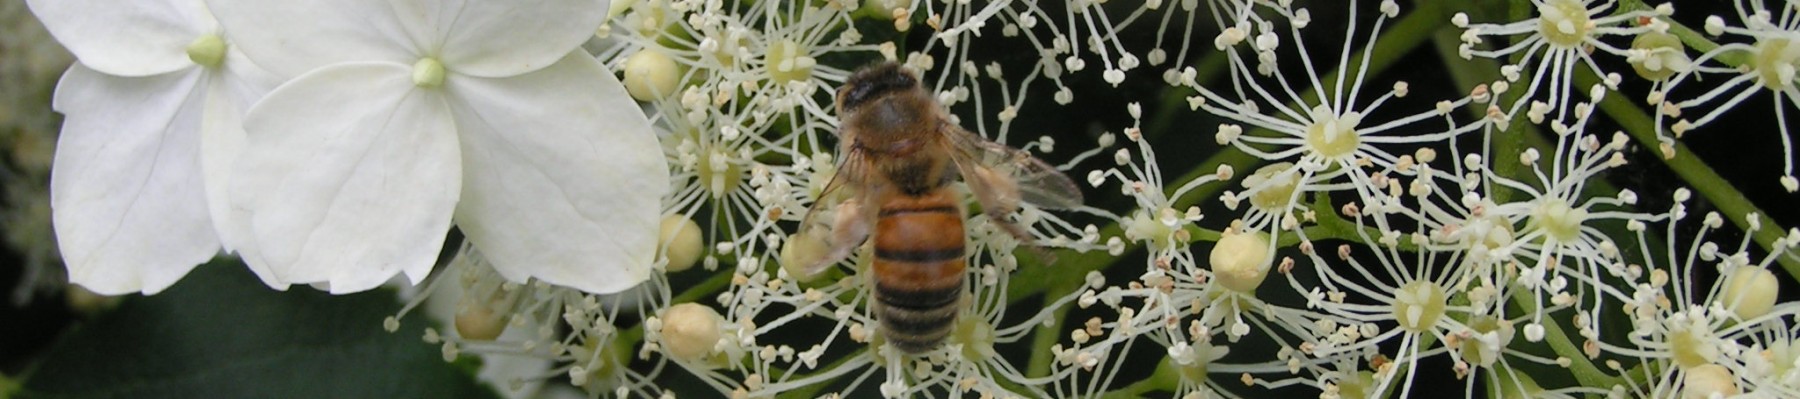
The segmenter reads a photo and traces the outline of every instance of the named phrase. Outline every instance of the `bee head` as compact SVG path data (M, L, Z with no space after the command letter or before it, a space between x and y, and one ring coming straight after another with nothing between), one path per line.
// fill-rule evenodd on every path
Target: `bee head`
M870 101L895 92L916 89L919 83L916 76L896 62L885 62L860 69L848 78L838 92L838 106L840 113L854 109Z

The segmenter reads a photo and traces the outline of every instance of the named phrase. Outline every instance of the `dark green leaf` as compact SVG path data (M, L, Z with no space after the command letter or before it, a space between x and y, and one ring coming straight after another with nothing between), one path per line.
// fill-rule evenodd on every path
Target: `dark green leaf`
M437 347L420 341L426 322L420 317L407 317L398 332L388 333L381 322L401 306L390 289L336 297L301 285L284 292L269 289L237 261L203 264L170 289L157 295L128 297L118 308L73 330L48 351L48 355L25 380L21 397L237 398L241 397L374 398L492 398L493 392L473 379L466 370L444 362Z

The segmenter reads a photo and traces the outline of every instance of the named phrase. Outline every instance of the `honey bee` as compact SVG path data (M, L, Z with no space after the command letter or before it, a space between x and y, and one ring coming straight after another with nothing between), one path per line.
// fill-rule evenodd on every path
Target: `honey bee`
M930 92L922 87L916 74L890 61L861 69L848 78L836 93L836 110L841 119L838 171L818 197L827 198L837 189L848 189L850 194L839 204L828 240L830 250L819 260L804 267L814 273L845 258L871 236L874 243L872 310L879 320L884 336L899 350L915 354L936 348L952 330L965 294L965 236L961 195L951 184L960 177L994 225L1027 243L1031 235L1009 219L1023 201L1049 210L1080 207L1083 197L1073 182L1055 168L1021 150L987 140L954 124ZM802 232L815 226L810 218L823 200L814 203L802 223Z

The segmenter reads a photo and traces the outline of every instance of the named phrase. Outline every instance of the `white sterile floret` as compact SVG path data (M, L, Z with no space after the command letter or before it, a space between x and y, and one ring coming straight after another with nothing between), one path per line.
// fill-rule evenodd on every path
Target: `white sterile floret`
M241 257L273 284L323 284L335 293L366 291L402 273L417 284L429 274L452 224L483 252L501 276L517 283L533 279L596 293L616 293L648 280L655 261L661 197L670 190L666 161L648 119L608 68L583 50L609 12L597 0L551 0L527 3L455 3L433 0L418 5L457 10L456 19L359 0L286 1L249 0L209 3L222 26L250 60L290 79L246 115L244 154L231 175L231 205L244 237L252 237Z
M205 4L195 1L148 0L124 2L82 0L24 1L46 30L79 60L61 77L50 105L64 116L49 165L49 188L46 229L53 228L61 260L67 267L68 281L98 294L156 293L175 283L194 267L223 251L238 251L249 245L237 237L227 181L245 144L244 117L253 104L282 80L246 59L237 37L220 28ZM8 71L28 65L47 69L68 63L46 55L63 51L39 38L11 36L38 29L9 27L6 32ZM37 83L17 83L19 72L9 72L7 98L22 96ZM0 124L12 129L26 126L20 112L0 112ZM6 13L24 26L37 25L22 7L10 7ZM252 264L252 269L270 286L285 288L267 269ZM29 152L22 144L33 140L9 140L14 151Z

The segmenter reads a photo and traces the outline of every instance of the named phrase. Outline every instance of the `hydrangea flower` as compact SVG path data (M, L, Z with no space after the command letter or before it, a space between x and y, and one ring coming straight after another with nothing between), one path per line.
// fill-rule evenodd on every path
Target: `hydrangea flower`
M101 294L155 293L173 284L193 268L235 243L219 233L228 222L225 178L244 141L243 112L280 81L245 58L204 6L196 1L144 1L124 3L93 1L33 1L28 3L54 36L81 61L70 68L58 85L54 108L66 116L51 173L52 218L71 281Z
M1793 267L1800 236L1777 211L1762 220L1705 177L1681 176L1721 210L1681 230L1686 190L1668 212L1645 212L1665 196L1631 178L1652 147L1669 157L1680 134L1709 124L1765 89L1775 93L1777 128L1792 96L1794 0L1733 1L1738 15L1707 21L1715 46L1643 0L1536 0L1484 5L1445 2L1347 1L1316 7L1285 0L856 1L538 0L500 6L455 0L327 0L326 5L218 2L231 46L290 82L249 113L251 154L214 233L276 285L313 282L347 292L400 273L421 276L451 223L471 232L459 256L423 288L448 323L422 337L452 363L479 362L503 393L599 397L868 397L1378 397L1442 390L1494 397L1800 397L1800 303L1781 302L1778 264ZM1037 154L1063 147L1059 168L1105 194L1070 214L1025 207L1015 216L1029 236L1014 236L988 218L966 220L966 300L950 337L925 354L896 352L872 309L867 255L801 274L828 244L820 231L794 228L814 203L827 220L839 211L821 190L835 176L833 88L857 67L876 59L905 60L958 126ZM611 242L621 254L643 232L647 257L615 256L590 276L567 273L598 253L570 246L596 239L593 224L630 237ZM582 215L626 215L614 190L637 190L644 218L582 219ZM606 175L634 165L664 173L635 173L629 187ZM595 140L624 144L642 159L596 150ZM1014 256L1026 243L1058 249L1050 256ZM1623 98L1645 98L1668 123L1656 120ZM425 300L416 298L386 323L391 331ZM1101 116L1087 126L1045 112ZM1419 55L1441 57L1443 68L1413 67ZM620 141L611 127L644 134Z
M402 271L416 284L431 270L452 221L486 255L500 274L515 282L533 278L590 292L617 292L647 279L654 257L659 200L667 189L666 168L645 117L606 68L580 49L608 14L605 2L588 0L505 2L426 1L413 3L339 0L318 2L222 1L212 3L225 27L243 32L238 38L246 54L278 74L294 77L253 108L245 121L249 135L245 155L233 177L232 202L245 242L244 259L266 271L265 278L280 283L326 283L334 293L368 290Z

